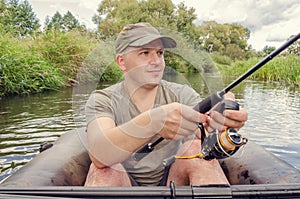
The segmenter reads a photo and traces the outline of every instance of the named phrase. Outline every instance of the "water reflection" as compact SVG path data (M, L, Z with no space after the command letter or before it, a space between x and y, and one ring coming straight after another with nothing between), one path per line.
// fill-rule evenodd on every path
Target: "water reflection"
M34 157L38 152L40 144L46 141L51 142L55 141L61 134L69 130L80 127L85 126L85 118L83 112L85 102L89 95L92 88L87 85L72 89L67 89L60 92L50 92L28 96L19 96L0 99L1 106L0 109L0 125L1 129L0 140L0 171L1 169L0 181L18 169ZM300 128L300 90L289 90L279 85L254 82L249 81L242 84L235 89L236 97L242 107L248 111L249 115L249 120L241 132L246 137L260 144L280 157L296 167L300 169L300 161L298 158L300 150L300 140L298 132ZM204 97L213 91L207 87L207 82L202 80L198 74L184 78L180 76L182 83L188 83ZM169 79L176 82L177 79ZM221 88L212 88L215 89L223 89Z
M16 170L33 158L38 152L41 143L46 142L53 142L64 132L75 128L81 124L74 124L74 118L83 116L75 115L72 106L72 89L67 89L61 92L50 92L28 96L18 96L5 98L0 101L1 105L0 110L0 124L1 130L0 141L0 168L1 172L0 181L12 172Z
M289 89L279 85L264 84L252 82L248 82L245 87L243 97L240 101L249 114L249 119L245 127L242 129L247 137L262 145L266 148L298 168L300 168L300 161L298 160L300 149L299 143L300 143L299 133L300 123L300 94L299 90L290 91Z

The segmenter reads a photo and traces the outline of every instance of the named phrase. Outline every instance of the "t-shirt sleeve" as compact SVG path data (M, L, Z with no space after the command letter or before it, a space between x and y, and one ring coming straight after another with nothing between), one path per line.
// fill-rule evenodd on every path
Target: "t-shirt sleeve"
M98 91L94 91L90 96L85 106L85 113L87 122L87 126L91 121L100 117L109 117L113 119L114 121L114 116L111 103L111 98L107 93L100 91L102 90L96 90Z

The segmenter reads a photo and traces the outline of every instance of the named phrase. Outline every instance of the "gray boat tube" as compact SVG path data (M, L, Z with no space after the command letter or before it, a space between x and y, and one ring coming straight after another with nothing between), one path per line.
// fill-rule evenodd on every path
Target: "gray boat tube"
M80 128L78 129L72 130L65 133L54 143L52 147L40 153L16 172L3 181L0 186L15 186L19 187L28 186L81 186L84 184L85 180L91 161L84 145L86 133L84 128Z
M52 147L39 154L29 162L1 183L0 186L4 187L12 186L16 187L49 186L83 186L91 162L89 158L87 150L84 146L86 141L86 133L84 128L69 131L64 134L56 141ZM219 160L224 172L226 175L231 185L271 184L281 184L300 183L300 171L294 167L253 142L249 141L242 150L241 149L231 157Z

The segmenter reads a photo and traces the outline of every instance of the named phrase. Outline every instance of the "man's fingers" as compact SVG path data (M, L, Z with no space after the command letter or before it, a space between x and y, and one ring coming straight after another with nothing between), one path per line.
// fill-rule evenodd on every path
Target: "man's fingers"
M207 118L207 116L198 112L194 110L190 107L185 105L181 105L182 112L182 116L188 120L196 123L202 123L206 122Z
M248 117L248 116L247 112L243 109L238 110L240 111L230 110L225 110L224 113L225 116L233 120L244 122L247 121Z
M224 99L226 99L235 100L235 96L234 93L230 92L229 92L224 95Z
M210 118L212 117L208 118L207 123L206 123L208 127L208 132L210 132L215 129L218 129L220 131L224 130L226 127L224 124L224 122L218 123L220 122L218 122L212 118Z

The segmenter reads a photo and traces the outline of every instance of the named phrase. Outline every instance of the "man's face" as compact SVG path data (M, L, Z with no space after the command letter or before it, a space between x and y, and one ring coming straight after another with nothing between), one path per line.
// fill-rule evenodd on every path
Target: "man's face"
M164 52L162 43L160 39L151 42L141 47L128 47L123 55L124 61L124 67L123 71L125 72L125 78L131 81L140 86L152 86L157 85L162 78L163 72L165 67L165 63L163 54Z

